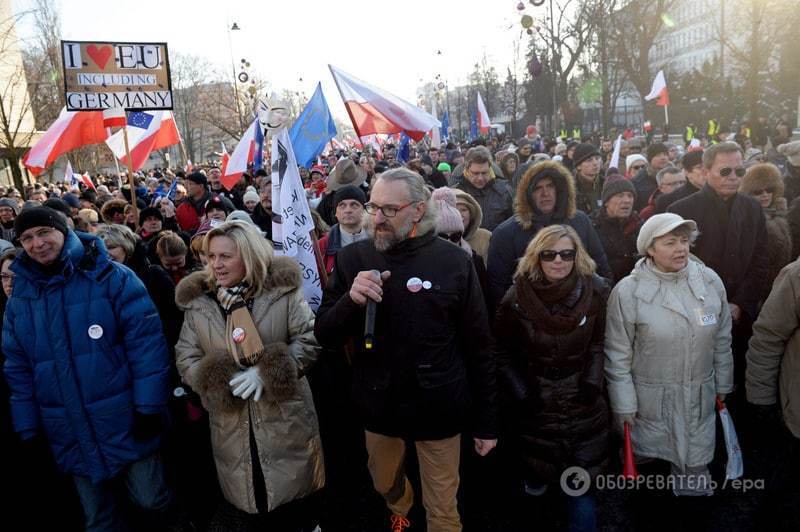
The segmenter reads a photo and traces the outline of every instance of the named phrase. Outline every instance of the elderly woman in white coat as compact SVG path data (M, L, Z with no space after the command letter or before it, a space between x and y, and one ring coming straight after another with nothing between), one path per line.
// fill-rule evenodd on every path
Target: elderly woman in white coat
M731 351L731 319L725 290L719 276L690 255L690 245L697 232L696 223L671 213L654 215L642 226L637 242L638 251L642 255L631 274L618 283L610 295L608 303L605 342L605 371L611 408L619 429L626 423L630 424L634 455L638 459L662 459L671 463L675 482L673 489L676 495L708 495L712 493L707 465L712 461L715 445L715 403L718 396L722 401L733 389L733 361Z

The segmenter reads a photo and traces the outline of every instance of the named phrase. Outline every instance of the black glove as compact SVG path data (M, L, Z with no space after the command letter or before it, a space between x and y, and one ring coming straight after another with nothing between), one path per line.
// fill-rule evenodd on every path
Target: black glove
M146 414L138 412L134 412L134 417L132 431L134 440L138 442L145 442L158 436L162 432L163 426L163 421L160 413L154 414Z
M578 399L579 403L586 406L593 406L598 400L600 398L601 392L600 388L587 382L579 382Z

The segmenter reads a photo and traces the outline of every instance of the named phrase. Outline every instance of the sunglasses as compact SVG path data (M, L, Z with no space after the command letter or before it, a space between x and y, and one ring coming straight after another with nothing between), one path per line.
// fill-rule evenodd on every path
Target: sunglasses
M552 250L545 250L540 252L539 257L541 261L547 262L551 262L555 260L557 256L560 256L563 261L572 262L575 258L576 254L576 250L572 249L565 250L558 251Z
M720 176L725 177L729 176L733 171L737 177L743 177L746 173L746 167L739 167L733 168L729 167L725 167L719 170Z
M751 195L757 196L761 195L765 193L774 194L774 188L765 188L767 189L754 190Z
M646 165L636 165L631 167L631 170L637 171L642 169Z
M439 234L439 237L450 241L454 243L459 243L461 240L463 235L462 232L458 231L453 233L448 234L442 233Z

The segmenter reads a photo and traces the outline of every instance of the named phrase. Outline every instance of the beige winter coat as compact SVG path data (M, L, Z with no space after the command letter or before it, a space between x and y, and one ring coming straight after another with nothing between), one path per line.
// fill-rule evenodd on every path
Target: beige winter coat
M488 251L491 235L490 231L481 227L483 216L481 208L477 201L467 192L456 188L455 190L457 204L464 204L468 209L470 213L470 221L463 234L463 238L468 242L470 246L483 260L485 264L488 259Z
M608 301L605 343L605 370L612 412L619 414L637 414L631 431L634 453L639 456L664 459L682 468L706 465L712 460L715 446L715 395L730 393L733 383L733 361L731 351L731 318L724 287L718 275L698 261L691 260L685 269L676 273L664 273L657 270L648 259L640 259L631 274L616 285Z
M780 404L786 425L796 438L800 438L800 260L788 264L780 273L774 282L772 291L763 306L758 318L753 327L753 334L746 357L746 395L749 402L760 405L776 404L780 389Z
M318 356L318 346L313 334L314 315L302 297L300 270L296 263L289 258L275 257L271 264L265 292L254 300L252 315L267 353L259 362L265 382L265 393L258 402L234 397L228 383L234 373L240 370L226 350L225 319L219 304L208 295L204 272L196 272L183 279L176 288L176 304L185 311L183 327L176 348L177 368L183 380L199 394L209 414L212 446L220 485L226 500L247 513L256 513L249 433L252 427L265 482L269 511L283 504L309 495L324 485L323 459L317 419L310 389L304 374Z

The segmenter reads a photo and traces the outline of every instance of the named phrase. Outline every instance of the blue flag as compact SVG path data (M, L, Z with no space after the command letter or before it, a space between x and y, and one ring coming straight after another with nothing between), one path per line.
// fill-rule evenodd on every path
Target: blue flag
M475 140L478 136L478 129L477 116L477 112L470 115L470 140Z
M308 168L320 153L324 151L325 146L337 133L336 127L321 88L322 84L318 83L317 88L300 115L295 122L289 132L292 146L298 164Z
M127 122L128 125L144 129L148 128L154 117L153 115L145 112L129 112Z
M260 123L256 117L255 140L255 148L253 164L253 172L259 169L263 169L263 161L264 133Z
M442 117L441 124L440 133L441 139L446 141L449 136L449 114L446 109Z
M405 163L409 160L410 152L410 148L409 144L410 138L405 132L401 132L401 138L400 145L397 151L396 157L398 162Z

